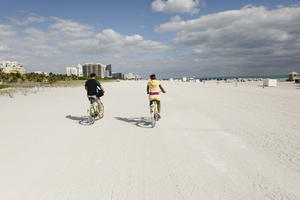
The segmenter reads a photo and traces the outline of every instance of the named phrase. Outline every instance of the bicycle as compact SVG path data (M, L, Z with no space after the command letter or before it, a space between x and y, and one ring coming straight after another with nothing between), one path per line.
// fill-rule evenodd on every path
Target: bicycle
M99 119L103 118L104 112L104 106L102 102L100 103L101 105L101 110L99 111L98 103L97 103L95 98L93 97L89 97L90 104L89 104L87 112L88 115L86 119L81 121L81 124L86 125L91 125L95 122L97 117L99 117Z
M159 117L157 103L156 101L152 101L151 105L150 106L150 110L151 120L152 128L154 128L156 124L156 123L159 119Z

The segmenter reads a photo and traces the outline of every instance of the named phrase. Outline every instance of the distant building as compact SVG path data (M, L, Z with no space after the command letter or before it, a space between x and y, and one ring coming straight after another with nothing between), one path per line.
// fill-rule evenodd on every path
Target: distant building
M26 73L26 69L19 63L15 61L14 62L8 61L3 61L1 64L2 69L1 71L5 73L17 73L24 74Z
M45 74L43 75L48 76L48 73L39 71L35 71L34 73L37 74Z
M124 78L128 80L135 80L136 79L136 75L132 73L128 73L124 75L126 76Z
M105 70L106 72L106 77L112 77L112 68L111 64L107 65L106 66Z
M124 79L124 74L120 73L112 73L112 77L115 78L120 79Z
M78 64L77 67L66 67L66 71L68 76L75 75L81 77L83 76L83 72L82 65L80 64Z
M92 73L95 73L97 77L102 78L106 77L105 76L105 65L100 63L85 63L87 64L83 64L82 67L83 76L88 76Z
M83 69L81 64L78 64L77 67L77 76L82 77L83 75Z
M137 80L142 78L138 75L132 73L128 73L124 75L124 78L127 80Z
M68 67L66 68L67 74L67 76L69 76L73 75L78 76L78 71L76 67Z

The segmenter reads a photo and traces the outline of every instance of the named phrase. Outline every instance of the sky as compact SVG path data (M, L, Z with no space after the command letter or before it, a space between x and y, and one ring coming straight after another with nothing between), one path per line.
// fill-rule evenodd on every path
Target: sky
M79 64L95 62L100 62L104 64L112 64L113 71L126 73L131 72L136 73L145 77L152 73L156 73L161 78L188 76L204 77L219 76L250 76L283 75L293 71L300 71L300 0L229 0L225 1L209 0L86 0L0 0L0 61L7 60L20 62L30 72L41 71L59 73L66 73L65 68Z

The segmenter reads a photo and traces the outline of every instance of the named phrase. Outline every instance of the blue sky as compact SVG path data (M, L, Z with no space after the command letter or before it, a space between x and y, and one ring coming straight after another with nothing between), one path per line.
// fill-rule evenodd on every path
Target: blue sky
M106 64L111 63L115 71L134 72L144 75L155 72L165 77L191 75L203 76L218 75L252 75L283 74L293 70L299 70L300 66L299 56L296 52L300 49L300 35L299 12L300 1L290 0L240 0L217 1L185 0L87 0L83 1L59 0L46 1L40 0L1 0L0 23L0 60L16 60L22 63L30 71L43 71L61 73L65 73L65 67L86 62L102 62Z

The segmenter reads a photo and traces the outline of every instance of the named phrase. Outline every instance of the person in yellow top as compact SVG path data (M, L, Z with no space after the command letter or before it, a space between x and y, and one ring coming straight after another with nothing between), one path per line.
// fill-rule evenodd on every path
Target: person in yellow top
M160 102L160 91L164 92L162 93L166 93L166 92L162 86L159 80L156 79L156 75L155 74L151 74L153 75L150 75L150 79L147 85L147 94L149 94L149 98L150 104L151 105L153 101L156 101L158 106L158 112L160 118L161 105Z

